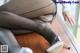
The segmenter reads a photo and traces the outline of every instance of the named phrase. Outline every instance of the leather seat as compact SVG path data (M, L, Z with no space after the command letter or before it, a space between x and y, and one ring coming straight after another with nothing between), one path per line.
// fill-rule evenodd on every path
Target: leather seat
M24 34L16 35L16 38L20 45L24 47L28 47L32 49L33 51L33 53L47 53L46 50L50 45L47 40L42 37L41 35L34 33L30 34Z

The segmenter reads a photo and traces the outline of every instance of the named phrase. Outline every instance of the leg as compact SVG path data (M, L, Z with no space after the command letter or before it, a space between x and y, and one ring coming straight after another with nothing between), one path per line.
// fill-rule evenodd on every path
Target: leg
M46 24L42 24L34 21L27 18L22 17L12 13L8 12L6 12L2 11L1 13L0 11L0 26L3 27L11 29L24 29L33 31L38 33L42 35L44 36L42 37L45 37L50 43L57 42L54 40L57 40L57 36L56 35Z
M20 47L13 34L8 30L0 28L0 42L5 45L8 45L9 49L9 52L12 53L16 53L20 50ZM17 51L17 52L16 52L16 51Z

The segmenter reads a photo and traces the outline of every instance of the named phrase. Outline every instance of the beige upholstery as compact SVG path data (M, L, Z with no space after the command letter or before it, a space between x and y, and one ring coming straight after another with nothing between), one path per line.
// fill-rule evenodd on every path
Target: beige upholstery
M0 9L12 12L23 16L32 18L35 17L40 16L46 14L53 13L57 10L56 9L55 5L52 0L11 0L11 1L2 6Z

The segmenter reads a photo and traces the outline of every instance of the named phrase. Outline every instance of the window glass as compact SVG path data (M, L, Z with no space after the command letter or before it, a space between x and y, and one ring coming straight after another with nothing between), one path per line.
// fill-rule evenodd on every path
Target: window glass
M10 1L11 0L0 0L0 6Z
M4 0L0 0L0 6L4 4Z

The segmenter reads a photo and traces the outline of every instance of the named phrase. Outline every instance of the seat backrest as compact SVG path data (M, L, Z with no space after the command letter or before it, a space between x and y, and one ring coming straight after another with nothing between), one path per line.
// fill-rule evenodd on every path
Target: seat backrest
M51 0L10 0L10 1L0 7L0 11L1 10L5 11L3 10L8 11L9 11L23 16L33 18L33 17L37 17L43 15L52 13L56 12L56 7L55 3Z

